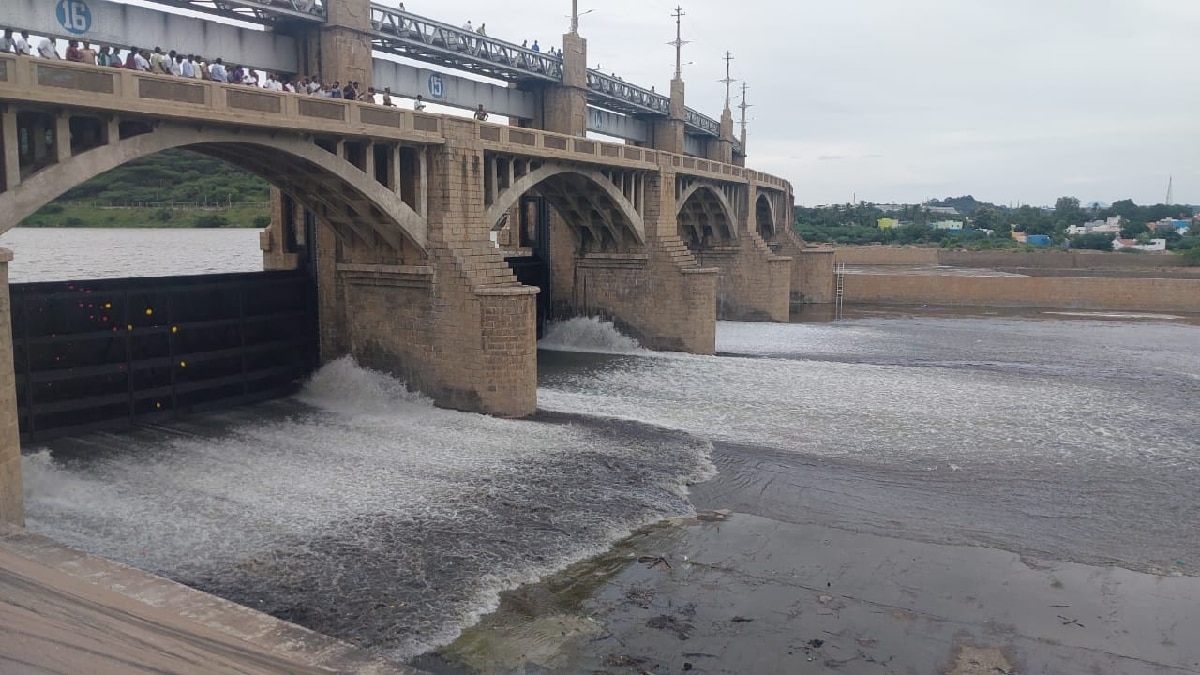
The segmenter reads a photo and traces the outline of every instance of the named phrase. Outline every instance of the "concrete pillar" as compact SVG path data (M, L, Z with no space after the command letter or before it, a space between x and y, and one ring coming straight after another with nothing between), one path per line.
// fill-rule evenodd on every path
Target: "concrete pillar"
M297 268L299 264L299 255L293 251L288 251L285 239L287 223L286 213L287 203L282 192L273 186L270 188L271 224L259 234L259 244L263 254L263 269L267 271L276 270L292 270ZM292 222L297 223L300 216L294 203L292 203Z
M69 125L69 115L64 113L55 116L55 125L54 140L56 152L56 161L59 163L66 163L71 157L71 135Z
M732 113L726 106L722 113L720 128L720 138L712 139L707 142L706 157L711 160L726 163L733 163L733 126Z
M4 154L3 158L4 186L6 190L13 190L20 184L19 147L19 135L17 127L17 114L10 106L0 113L0 133L2 133L2 141Z
M547 131L581 137L586 136L587 122L587 40L577 35L568 34L563 36L563 77L561 85L550 85L541 91L542 116L540 128Z
M11 330L11 308L8 281L8 264L12 259L12 253L7 249L0 248L0 521L18 526L24 527L23 490L14 365L13 344Z
M678 154L684 154L685 109L684 82L680 79L672 79L670 89L670 113L668 119L655 119L653 126L653 146L656 150Z
M358 82L363 92L372 85L372 53L370 37L372 30L370 19L370 0L326 0L327 22L320 25L303 24L284 27L284 32L295 36L300 50L300 62L309 74L316 74L326 83L340 82L342 86L349 82Z

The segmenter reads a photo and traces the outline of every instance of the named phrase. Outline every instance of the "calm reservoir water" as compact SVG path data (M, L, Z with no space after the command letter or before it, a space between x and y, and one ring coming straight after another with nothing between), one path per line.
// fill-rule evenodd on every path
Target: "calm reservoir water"
M768 517L930 541L999 547L1031 556L1174 574L1200 575L1200 428L1194 421L1200 386L1200 326L1167 317L911 317L897 314L818 324L719 324L717 357L648 353L597 320L575 320L552 328L539 355L539 416L519 422L437 409L395 380L343 360L328 365L294 398L124 434L96 434L25 451L28 527L60 541L170 577L404 659L446 642L496 602L498 592L595 553L641 524L691 511L689 494L702 495L707 506L737 509L749 493ZM258 269L257 231L167 231L19 230L0 236L0 244L15 249L12 280ZM719 488L700 483L720 471Z

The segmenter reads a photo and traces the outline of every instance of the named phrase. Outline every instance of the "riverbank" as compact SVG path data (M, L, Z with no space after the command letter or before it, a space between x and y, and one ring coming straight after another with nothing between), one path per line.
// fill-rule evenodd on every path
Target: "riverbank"
M113 207L78 204L63 204L51 203L20 223L19 227L28 228L261 228L269 224L270 212L269 203L235 204L221 208L180 208L159 206L139 207Z

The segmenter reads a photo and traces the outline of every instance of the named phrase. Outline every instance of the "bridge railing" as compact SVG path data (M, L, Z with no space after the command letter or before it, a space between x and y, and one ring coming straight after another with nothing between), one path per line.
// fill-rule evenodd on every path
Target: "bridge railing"
M754 182L760 186L791 191L791 186L786 180L772 175L721 162L660 151L626 144L612 143L533 129L483 123L478 125L477 136L480 141L508 152L540 157L555 156L565 159L587 161L594 158L605 164L649 169L661 166L671 166L681 173L737 182Z
M255 87L226 84L112 68L10 55L0 57L0 99L20 100L51 105L68 103L82 107L131 114L214 121L317 133L354 134L400 139L418 137L439 142L442 137L442 116L368 103L273 91Z
M0 55L0 99L42 103L49 108L66 104L111 112L284 129L291 131L440 142L444 139L443 119L459 119L370 103L325 98L120 69L12 55ZM790 189L790 184L777 177L729 164L617 143L610 143L532 129L482 123L478 125L479 140L518 149L525 148L545 154L565 153L567 157L593 156L607 163L632 163L669 164L682 172L754 181L763 186Z

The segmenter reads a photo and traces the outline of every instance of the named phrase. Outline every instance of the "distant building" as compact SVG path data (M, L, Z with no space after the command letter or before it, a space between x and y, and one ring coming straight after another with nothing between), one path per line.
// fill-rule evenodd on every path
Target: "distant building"
M939 230L949 230L956 231L964 229L962 221L948 220L943 220L929 223L929 226Z
M897 219L888 217L878 218L877 223L878 228L883 230L892 229L899 226L901 222Z
M1148 223L1149 228L1153 231L1160 232L1175 232L1181 235L1187 234L1191 224L1190 220L1164 218L1156 222Z
M1117 216L1113 216L1103 220L1096 220L1087 222L1080 226L1072 226L1067 229L1067 233L1071 235L1076 235L1096 233L1109 234L1119 234L1121 227L1121 217Z
M1125 249L1132 249L1146 251L1166 251L1166 240L1161 238L1157 239L1152 239L1146 244L1138 244L1136 240L1115 238L1112 245L1114 251Z
M933 214L940 215L945 215L956 216L960 214L955 207L941 206L923 205L926 210Z

